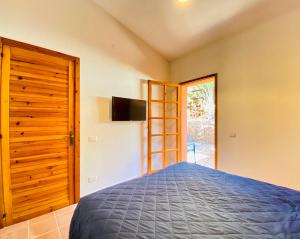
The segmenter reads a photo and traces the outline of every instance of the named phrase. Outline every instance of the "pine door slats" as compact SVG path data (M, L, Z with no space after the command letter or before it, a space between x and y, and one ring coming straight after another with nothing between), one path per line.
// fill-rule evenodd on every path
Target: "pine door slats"
M2 167L3 189L3 196L4 206L6 218L6 222L10 224L12 223L12 195L10 190L11 180L10 166L9 155L9 116L9 92L10 70L10 47L5 45L4 44L2 54L3 54L2 61L1 87L1 133L2 137L1 142L1 153Z
M19 222L60 208L75 203L75 187L74 183L75 161L75 147L69 136L75 132L75 61L66 58L16 46L2 45L3 54L1 68L1 155L3 179L3 189L4 207L7 225Z

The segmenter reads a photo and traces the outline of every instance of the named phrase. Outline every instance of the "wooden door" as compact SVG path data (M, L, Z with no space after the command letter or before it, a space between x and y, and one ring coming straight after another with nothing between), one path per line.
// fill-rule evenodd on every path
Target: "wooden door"
M152 173L159 169L164 168L167 166L180 161L181 154L180 152L181 136L180 117L181 119L180 94L180 88L179 84L154 81L149 81L148 84L148 173Z
M2 48L1 95L1 152L5 225L9 225L41 215L74 203L78 198L78 194L75 199L75 135L75 87L76 62L73 58L69 58L51 51L26 45L18 44L8 44L4 42Z

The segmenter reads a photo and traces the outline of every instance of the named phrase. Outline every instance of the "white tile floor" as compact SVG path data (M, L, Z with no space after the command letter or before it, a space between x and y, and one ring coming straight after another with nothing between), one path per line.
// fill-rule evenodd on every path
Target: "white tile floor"
M70 222L76 205L73 205L66 207L51 213L46 214L42 216L26 221L6 227L0 230L0 239L68 239Z

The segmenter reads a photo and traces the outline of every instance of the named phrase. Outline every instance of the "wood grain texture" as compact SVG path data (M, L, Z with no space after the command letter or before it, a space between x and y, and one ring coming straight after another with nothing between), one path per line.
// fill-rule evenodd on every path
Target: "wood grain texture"
M72 204L80 199L80 180L78 175L80 162L79 155L79 106L79 59L52 51L6 39L0 38L3 43L4 54L1 72L1 134L5 137L1 138L1 161L3 180L4 209L0 210L6 214L6 225L16 223L54 210ZM75 132L75 144L70 144L70 132Z
M31 193L27 195L27 200L12 200L12 224L21 220L30 218L32 214L36 215L39 211L49 210L58 203L61 198L64 202L64 206L68 205L73 203L73 169L71 165L73 161L70 148L74 149L67 140L70 131L74 127L72 114L74 106L72 102L74 93L73 84L73 68L72 63L59 57L46 55L42 53L16 47L11 47L11 60L15 63L24 62L28 65L17 67L14 65L10 64L10 76L14 80L10 83L9 98L9 117L42 118L48 119L48 117L54 118L59 117L69 124L65 126L36 125L35 122L29 122L25 127L18 124L9 124L10 154L10 176L11 182L10 187L12 198L22 192L30 191ZM58 194L48 193L44 192L43 197L36 197L41 193L38 191L33 193L32 189L42 187L47 188L58 183L58 182L68 184L68 190L63 190ZM44 88L45 83L59 84L62 90ZM23 83L23 79L29 79L34 81L34 85L29 86ZM52 141L52 145L49 148L43 141ZM49 74L43 67L51 68L53 72ZM60 74L63 70L69 74ZM59 141L64 144L58 144L54 142ZM17 150L14 144L18 144ZM58 137L65 137L59 140ZM54 72L56 68L58 72ZM44 123L48 121L41 121Z
M74 164L75 170L74 168L75 176L74 174L75 192L75 203L79 202L80 198L80 59L76 58L74 62L75 62L75 101L74 99L75 105L75 114L74 118L75 122L75 147L74 158L75 162Z
M3 183L2 176L0 176L0 227L1 229L4 225L4 216L3 218L4 210L4 206L3 189ZM0 39L0 103L1 103L1 94L2 70L2 42ZM2 135L0 138L0 171L2 174L2 139ZM2 108L1 104L0 105L0 128L1 126L1 108ZM0 129L0 135L1 133L1 127Z
M69 127L68 131L69 131L71 135L69 136L71 137L75 134L74 125L74 116L75 118L74 111L74 83L75 85L74 74L75 67L73 61L69 61L69 73L68 77L69 85L69 104L68 111L69 109L68 116L68 121ZM74 153L75 139L71 138L70 138L70 142L68 150L68 159L69 175L68 173L69 181L69 190L70 204L74 204L74 191L75 193L74 184L74 161L75 163L74 157Z
M1 148L2 172L4 204L5 213L6 215L5 220L5 224L10 224L13 222L12 217L12 204L10 187L11 183L10 172L10 164L9 141L9 90L10 68L10 47L5 45L3 47L2 69L1 80L1 133L2 137L1 142Z
M46 54L63 58L67 60L74 60L74 61L78 60L78 58L73 56L68 55L63 53L51 50L41 47L26 43L10 39L2 37L0 37L0 41L1 41L3 45L8 45L14 47L18 47L33 51L34 51Z

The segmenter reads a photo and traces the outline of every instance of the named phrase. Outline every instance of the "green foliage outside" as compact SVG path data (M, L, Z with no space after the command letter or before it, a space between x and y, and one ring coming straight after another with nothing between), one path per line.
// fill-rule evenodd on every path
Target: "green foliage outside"
M212 81L207 83L206 83L189 87L188 90L188 99L187 103L188 107L188 120L195 120L199 119L204 118L207 120L213 120L214 114L214 82Z

